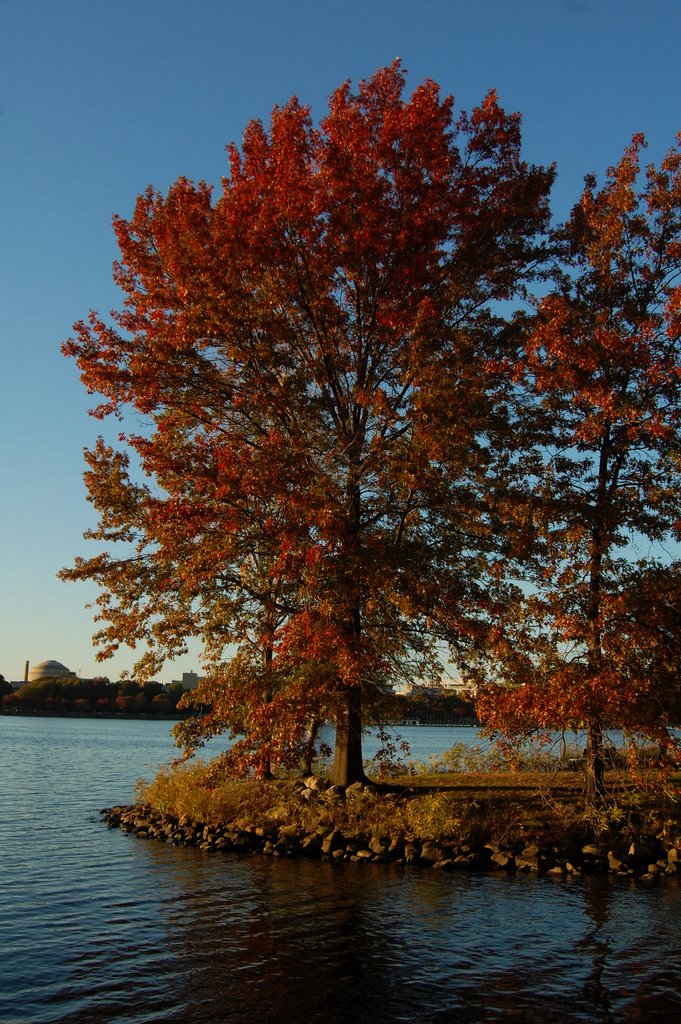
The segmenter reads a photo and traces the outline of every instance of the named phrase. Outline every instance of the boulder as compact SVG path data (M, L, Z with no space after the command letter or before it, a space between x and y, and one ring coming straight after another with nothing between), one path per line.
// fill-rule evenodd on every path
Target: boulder
M444 859L446 855L441 846L433 842L427 841L423 843L421 851L421 860L431 864Z
M308 776L304 781L305 787L309 790L316 792L322 792L326 787L326 783L319 776Z
M324 837L321 846L321 852L326 855L332 854L341 849L345 850L346 843L342 834L339 830L335 829Z

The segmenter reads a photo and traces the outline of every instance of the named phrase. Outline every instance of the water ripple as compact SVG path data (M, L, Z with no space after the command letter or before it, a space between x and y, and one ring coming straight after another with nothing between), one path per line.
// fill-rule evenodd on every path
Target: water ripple
M2 852L0 935L0 1023L7 1024L146 1024L157 1021L215 1024L276 1024L291 1020L344 1024L350 1021L478 1024L482 1021L583 1024L643 1021L668 1023L681 1017L681 957L678 928L681 888L672 884L649 889L595 879L572 885L524 878L490 878L378 866L217 856L134 839L101 825L98 808L130 799L136 776L173 754L165 723L0 718L0 848Z

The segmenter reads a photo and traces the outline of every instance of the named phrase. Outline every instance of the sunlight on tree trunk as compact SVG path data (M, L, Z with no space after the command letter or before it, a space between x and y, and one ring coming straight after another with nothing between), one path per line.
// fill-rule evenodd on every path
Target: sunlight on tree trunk
M366 781L362 757L362 712L361 689L358 685L347 689L345 702L341 705L336 720L336 730L335 749L332 773L332 780L335 785L346 787L356 782Z

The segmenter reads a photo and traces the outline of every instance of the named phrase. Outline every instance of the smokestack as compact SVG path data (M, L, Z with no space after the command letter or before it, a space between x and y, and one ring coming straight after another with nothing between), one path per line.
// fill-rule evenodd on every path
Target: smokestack
M25 663L24 679L24 683L28 683L29 667L29 662L28 659Z

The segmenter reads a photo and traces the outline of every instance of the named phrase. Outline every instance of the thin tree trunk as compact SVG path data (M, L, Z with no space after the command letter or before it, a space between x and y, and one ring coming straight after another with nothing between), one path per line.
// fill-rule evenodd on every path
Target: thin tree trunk
M265 645L263 652L263 666L267 688L266 699L268 703L271 702L273 696L271 688L271 677L273 658L273 650L269 639ZM269 751L265 755L262 765L262 777L267 780L273 779L273 774L271 758ZM268 607L266 621L270 636L273 626L273 611Z
M315 746L318 733L322 723L320 720L316 719L311 724L309 730L309 737L305 743L304 754L304 770L306 775L309 776L312 774L312 768L315 752Z
M585 807L588 811L602 805L606 796L604 775L605 771L603 732L601 725L597 720L591 720L587 726L587 743L584 762L585 778L584 797Z
M601 441L594 519L591 532L588 606L587 611L588 631L587 638L589 671L592 679L597 678L602 670L603 658L600 620L603 578L603 562L608 546L606 524L606 515L609 500L608 491L610 448L610 430L608 426L605 431ZM587 725L587 743L585 757L585 771L584 804L587 811L601 806L605 799L603 729L597 710L592 709Z

